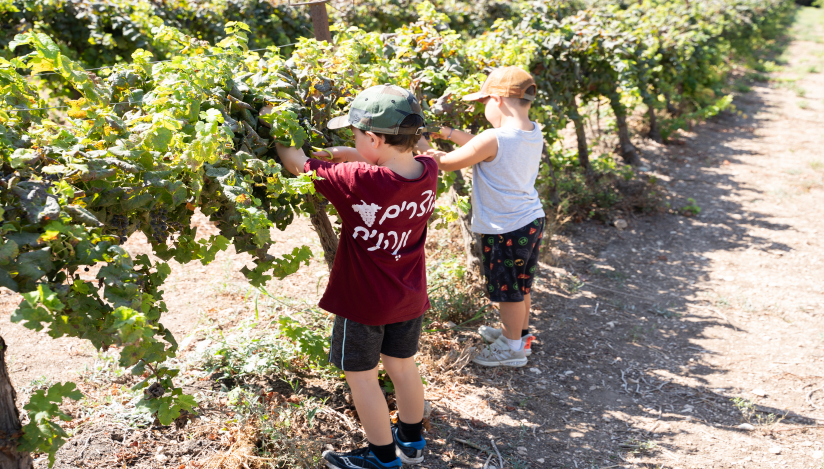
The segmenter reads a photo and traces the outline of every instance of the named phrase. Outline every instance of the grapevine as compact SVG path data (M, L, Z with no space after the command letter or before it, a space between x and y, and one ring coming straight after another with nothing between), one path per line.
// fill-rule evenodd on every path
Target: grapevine
M142 9L130 45L141 43L135 37L145 38L145 47L126 48L105 56L107 67L92 72L83 69L96 61L69 48L74 42L32 28L14 36L0 56L0 217L0 285L20 293L23 299L11 319L37 331L47 328L51 337L84 337L101 351L115 345L120 349L119 364L144 379L134 387L145 394L140 404L166 426L198 405L173 382L179 372L165 363L177 353L177 342L159 320L167 310L160 289L171 271L167 261L209 263L229 245L252 256L252 264L241 270L254 287L293 273L313 255L306 245L278 258L267 253L278 235L297 217L332 209L315 195L311 174L292 177L283 172L274 147L275 142L310 149L353 143L352 131L325 131L328 120L343 113L359 91L375 84L392 83L412 90L424 105L428 122L480 130L483 109L459 100L462 95L479 88L490 68L507 65L523 66L535 76L540 91L532 109L548 143L553 144L569 119L579 125L581 104L607 98L616 116L622 154L629 163L637 163L624 118L640 101L653 111L666 105L686 111L718 104L722 73L731 54L742 53L779 26L792 7L784 0L646 2L623 9L606 5L574 12L555 2L514 2L505 18L479 20L484 28L449 29L456 20L427 2L416 3L417 16L387 35L354 27L340 27L333 44L287 35L298 42L291 52L272 46L277 42L260 39L266 27L247 24L227 21L221 33L187 34L205 27L197 17L185 17L179 30ZM69 90L65 116L51 117L37 87L46 85L26 76L46 73ZM137 230L145 234L158 261L144 255L133 258L120 245ZM22 448L43 448L53 457L60 440L44 448L45 430L31 423L25 430ZM199 240L190 219L197 208L217 226L219 234ZM53 406L59 395L78 396L68 384L30 405ZM579 134L579 160L586 167L586 135ZM444 175L438 187L441 192L451 187L454 175ZM80 275L91 266L101 267L94 281ZM437 215L453 220L457 212L444 208ZM262 51L250 50L250 45L271 46ZM683 13L676 17L666 12L673 8Z

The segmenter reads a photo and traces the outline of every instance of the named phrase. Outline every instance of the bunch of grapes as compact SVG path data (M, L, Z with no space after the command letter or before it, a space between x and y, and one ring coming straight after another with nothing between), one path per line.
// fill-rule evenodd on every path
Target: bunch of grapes
M275 210L271 211L270 212L269 218L275 225L279 230L283 230L293 221L294 217L294 213L290 205L286 204L278 206Z
M150 212L150 226L152 230L152 236L157 243L165 243L168 237L169 224L168 223L168 214L167 210L163 208L159 208Z
M118 244L123 244L127 239L127 232L129 224L129 221L127 217L121 214L114 214L109 223L110 226L116 230L119 240Z

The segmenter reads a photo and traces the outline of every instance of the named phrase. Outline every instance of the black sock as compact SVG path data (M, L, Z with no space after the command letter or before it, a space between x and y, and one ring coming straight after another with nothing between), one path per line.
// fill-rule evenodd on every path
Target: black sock
M404 422L399 419L398 422L398 437L400 441L407 443L420 441L422 438L422 426L423 421L413 424L409 424Z
M393 462L397 458L396 451L396 446L394 442L387 445L380 446L369 443L368 447L371 452L375 455L377 459L383 463L388 463Z
M526 329L522 329L522 333L521 337L523 337L529 334L529 330L527 327Z

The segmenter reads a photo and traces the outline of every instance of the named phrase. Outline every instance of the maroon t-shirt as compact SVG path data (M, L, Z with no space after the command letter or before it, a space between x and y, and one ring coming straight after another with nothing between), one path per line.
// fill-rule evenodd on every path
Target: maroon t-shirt
M305 171L313 171L324 180L314 181L315 188L335 206L342 222L340 241L326 290L319 304L321 308L342 317L367 325L385 325L417 318L430 307L427 291L424 247L427 231L427 223L434 206L438 168L437 164L431 157L419 156L415 158L425 166L422 175L415 179L407 179L386 168L365 163L349 163L335 164L310 158L305 165Z

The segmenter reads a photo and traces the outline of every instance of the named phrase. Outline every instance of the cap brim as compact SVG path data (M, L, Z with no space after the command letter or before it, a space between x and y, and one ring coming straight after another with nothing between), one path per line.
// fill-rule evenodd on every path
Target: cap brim
M489 96L487 93L479 92L475 92L477 93L473 93L463 96L462 99L464 101L478 101L485 98Z
M332 130L337 129L343 128L351 126L348 114L343 116L339 116L332 119L327 123L327 128Z

